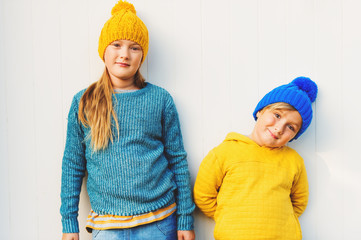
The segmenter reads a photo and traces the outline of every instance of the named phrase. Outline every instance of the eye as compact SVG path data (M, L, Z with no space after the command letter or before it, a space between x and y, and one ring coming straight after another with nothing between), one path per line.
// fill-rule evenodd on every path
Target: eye
M290 125L288 125L288 128L292 131L294 132L295 130L294 126Z
M141 47L139 46L131 46L131 50L136 51L140 51L141 49Z
M274 113L274 116L278 119L281 117L280 114L276 113Z
M112 46L116 47L117 48L121 46L119 43L115 42L111 44L113 45Z

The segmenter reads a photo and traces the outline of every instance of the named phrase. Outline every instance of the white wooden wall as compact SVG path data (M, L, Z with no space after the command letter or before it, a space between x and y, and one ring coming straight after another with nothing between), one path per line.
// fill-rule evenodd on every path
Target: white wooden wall
M299 140L291 144L305 159L310 185L310 198L308 208L301 218L304 240L346 240L361 239L361 158L359 152L361 129L361 86L360 82L361 70L361 0L353 0L132 0L139 15L146 24L150 33L150 51L142 70L148 81L166 88L173 95L180 115L185 146L189 154L189 164L193 183L202 159L209 150L220 143L228 132L235 131L246 134L250 133L254 122L251 115L260 97L274 87L287 82L300 75L309 76L319 84L319 95L315 107L314 120L309 129ZM65 141L66 119L73 94L97 80L103 69L103 64L97 54L97 42L102 25L110 16L110 10L117 0L0 0L0 212L2 216L0 222L1 239L12 240L40 240L61 239L61 227L59 210L60 198L61 159ZM197 239L213 239L213 223L196 210L195 219ZM81 240L91 239L84 230L85 218L90 208L85 190L82 195L80 208Z

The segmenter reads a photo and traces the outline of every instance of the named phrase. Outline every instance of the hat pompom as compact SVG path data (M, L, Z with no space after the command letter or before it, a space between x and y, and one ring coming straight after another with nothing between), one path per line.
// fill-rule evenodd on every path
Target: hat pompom
M136 11L134 6L132 6L134 5L125 1L120 0L112 9L111 14L114 15L121 11L122 10L128 11L126 10L133 12L135 15L136 13Z
M291 82L294 84L300 89L304 91L308 96L311 102L314 102L317 96L318 89L316 83L311 80L310 78L304 77L299 77L295 79Z

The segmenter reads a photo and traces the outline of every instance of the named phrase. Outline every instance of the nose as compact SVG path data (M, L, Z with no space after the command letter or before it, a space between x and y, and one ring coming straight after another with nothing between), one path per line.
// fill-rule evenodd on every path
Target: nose
M129 52L127 48L122 48L118 51L120 51L119 55L121 59L129 59Z
M279 134L280 135L282 135L284 130L284 124L279 123L275 125L275 132Z

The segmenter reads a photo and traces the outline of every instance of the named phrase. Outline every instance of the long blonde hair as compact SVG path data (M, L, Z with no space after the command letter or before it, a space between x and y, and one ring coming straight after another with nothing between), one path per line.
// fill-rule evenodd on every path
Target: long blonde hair
M114 120L117 132L117 136L119 137L119 126L117 117L113 107L112 99L112 95L114 92L108 70L106 67L100 79L96 82L90 85L84 93L79 104L79 114L78 119L86 128L90 127L90 133L87 137L91 138L91 146L94 151L104 150L109 144L109 139L112 143L115 135L112 130L111 118L115 119ZM140 89L146 86L145 80L138 69L134 76L134 82L136 87Z

